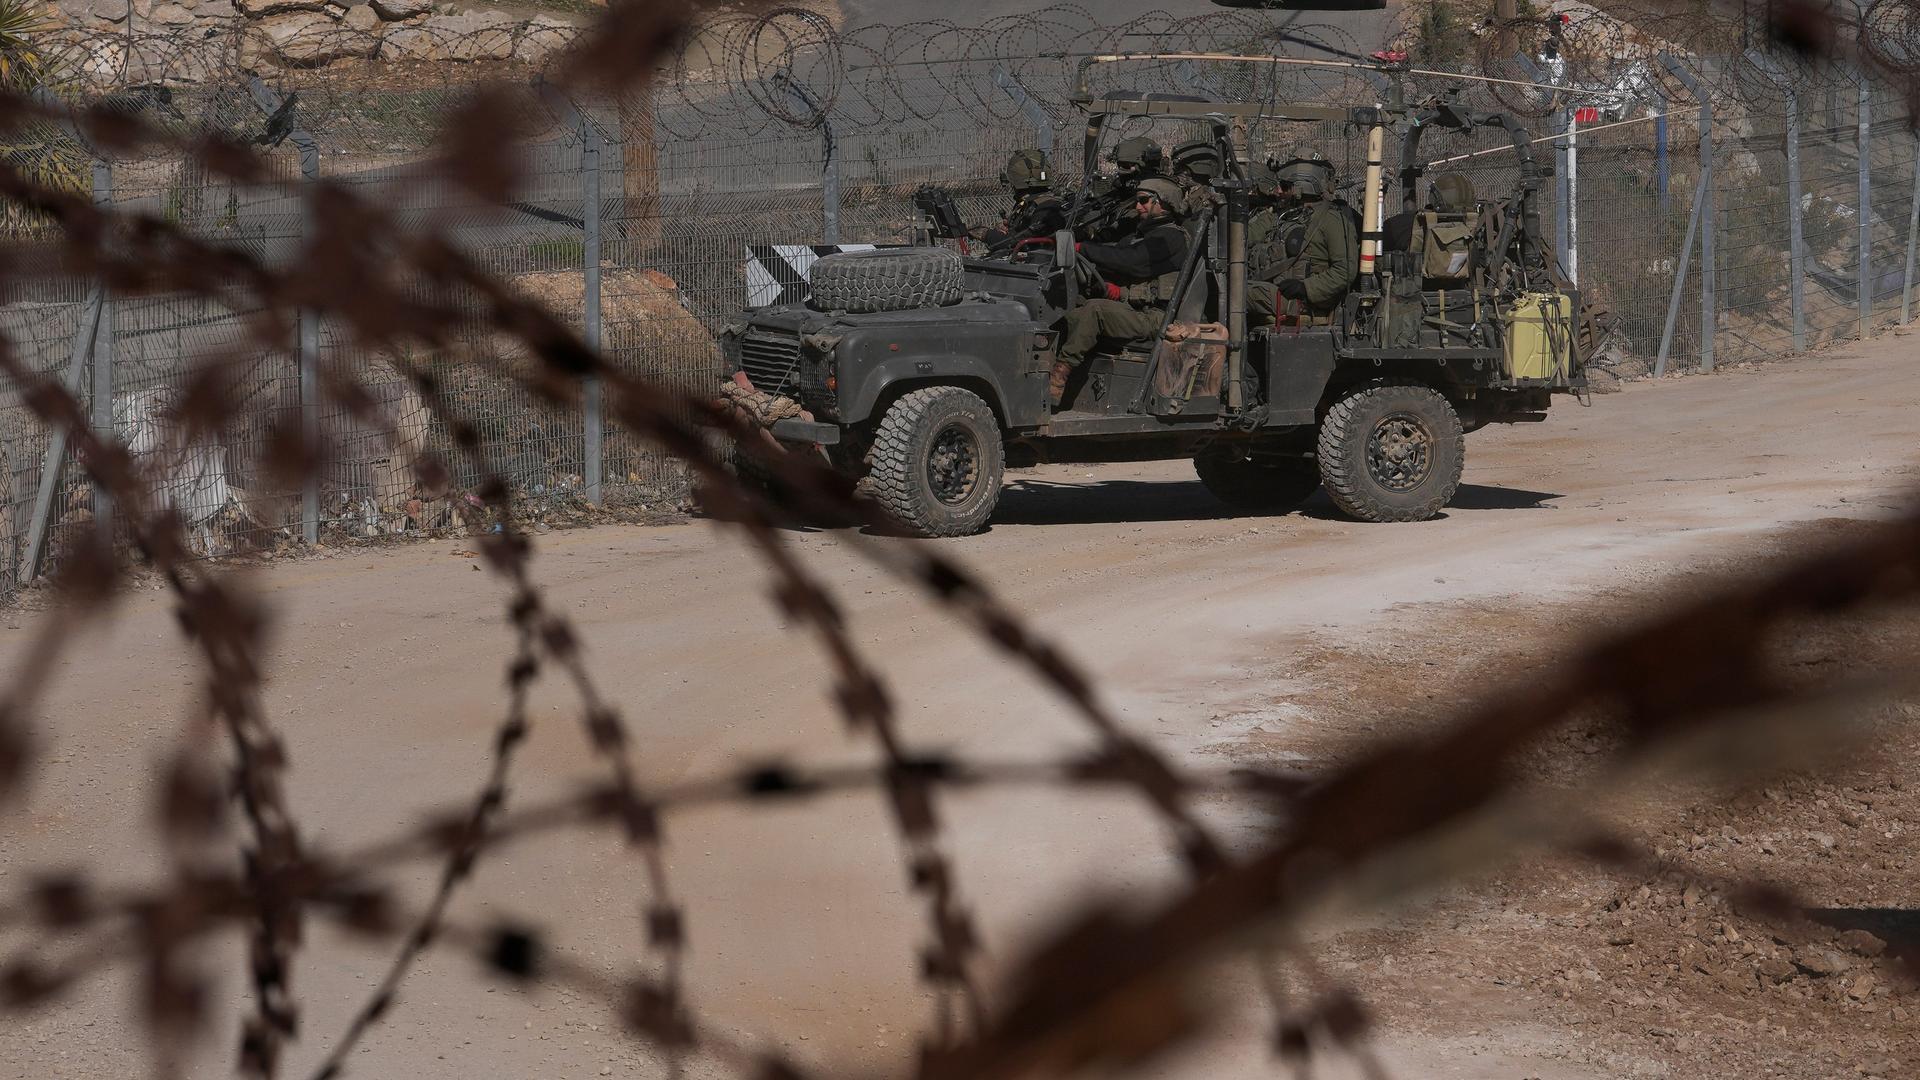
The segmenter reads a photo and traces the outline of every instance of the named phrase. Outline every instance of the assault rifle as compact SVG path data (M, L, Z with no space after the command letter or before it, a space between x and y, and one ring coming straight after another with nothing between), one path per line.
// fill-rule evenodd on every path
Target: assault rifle
M938 186L928 185L919 188L913 196L914 204L922 213L929 224L932 236L936 238L965 240L968 235L968 230L953 199L951 192Z

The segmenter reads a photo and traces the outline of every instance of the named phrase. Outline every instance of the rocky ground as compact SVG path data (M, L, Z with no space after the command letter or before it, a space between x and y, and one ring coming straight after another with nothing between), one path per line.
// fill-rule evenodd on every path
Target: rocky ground
M1911 844L1920 827L1920 699L1895 699L1869 707L1866 737L1804 772L1798 747L1773 770L1724 785L1654 783L1622 795L1601 812L1617 834L1647 851L1654 866L1640 873L1559 856L1527 859L1390 925L1338 934L1325 946L1328 958L1381 1008L1388 1029L1499 1044L1502 1027L1536 1025L1553 1031L1540 1054L1601 1076L1898 1077L1920 1072L1920 1002L1909 961L1920 959L1919 857ZM1634 617L1720 583L1742 569L1851 531L1856 520L1817 521L1705 561L1652 596L1636 588L1593 598L1570 628L1565 607L1519 601L1439 612L1385 635L1308 648L1275 668L1272 675L1290 691L1265 707L1311 702L1311 722L1250 737L1231 751L1243 761L1336 761L1359 740L1414 733L1486 691L1490 674L1546 671L1572 640L1620 628ZM1781 644L1781 665L1791 678L1819 683L1905 667L1920 650L1920 616L1904 613L1806 628ZM1585 781L1615 735L1604 719L1589 719L1561 733L1533 762L1531 780L1547 792ZM1811 920L1774 918L1730 896L1730 887L1769 882L1792 890L1816 908Z

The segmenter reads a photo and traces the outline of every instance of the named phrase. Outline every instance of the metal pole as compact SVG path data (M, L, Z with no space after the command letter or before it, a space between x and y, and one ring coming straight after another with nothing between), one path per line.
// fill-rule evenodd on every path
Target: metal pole
M95 435L106 445L114 441L113 399L113 370L114 346L112 301L102 285L96 331L92 336L92 400L91 419ZM93 508L97 533L103 545L111 552L114 540L113 507L112 498L106 484L97 479L93 484ZM96 160L92 172L92 191L94 204L104 208L112 202L112 174L110 162Z
M1715 207L1712 126L1712 109L1710 97L1703 92L1700 98L1700 146L1701 172L1699 197L1706 206L1701 222L1701 297L1702 339L1700 349L1700 366L1702 371L1714 371L1714 338L1717 325L1717 301L1715 277L1715 241L1717 214Z
M1789 282L1793 349L1802 352L1807 348L1804 294L1806 251L1804 239L1800 158L1800 105L1799 96L1791 78L1764 52L1750 50L1747 55L1750 61L1767 75L1782 92L1785 110L1785 150L1789 235Z
M1873 213L1870 184L1871 128L1870 111L1870 85L1863 71L1855 73L1858 83L1857 171L1858 177L1858 225L1859 335L1864 340L1870 333L1874 302L1874 283L1871 272L1872 222Z
M1564 270L1571 244L1570 193L1569 182L1571 177L1569 135L1573 111L1569 108L1556 115L1559 138L1555 141L1556 205L1555 209L1556 249Z
M1578 234L1579 226L1578 203L1578 185L1577 110L1569 109L1567 123L1567 176L1565 189L1567 194L1567 277L1574 286L1578 287Z
M320 347L320 315L316 310L304 308L297 313L297 374L302 442L310 450L317 448L320 440L318 371ZM314 220L313 200L320 175L320 157L317 141L302 127L292 127L285 138L298 148L303 182L301 224L303 246L311 243ZM269 130L278 127L282 122L297 117L297 101L281 97L256 76L248 76L247 88L257 108L267 117ZM301 520L303 541L310 546L319 542L321 476L316 471L303 478Z
M1806 252L1804 237L1801 172L1799 155L1800 119L1798 96L1789 82L1783 84L1786 112L1786 131L1785 135L1789 231L1789 277L1793 348L1798 352L1807 348L1805 301L1804 295Z
M320 432L318 371L320 346L320 316L318 311L304 307L298 314L298 378L302 442L312 454L319 445ZM318 145L309 137L299 143L302 174L305 190L302 224L309 243L314 225L313 201L320 172ZM302 479L302 535L304 543L311 546L319 542L320 510L320 477L317 468Z
M823 243L837 245L840 241L839 217L840 207L840 181L838 148L832 130L830 121L822 120L822 129L826 156L823 168L822 188L823 208Z
M1911 297L1916 261L1916 240L1920 235L1920 137L1916 137L1914 146L1915 160L1911 196L1908 233L1902 292L1901 325L1909 324L1911 315Z
M22 584L30 583L37 575L51 518L51 508L65 461L69 431L64 424L54 427L42 468L27 534L28 544L20 574ZM87 294L72 343L65 388L77 397L84 392L83 381L101 321L103 305L103 287L96 283Z
M1681 301L1688 272L1694 240L1707 201L1702 190L1696 189L1693 207L1690 213L1686 235L1679 255L1680 259L1671 291L1668 311L1654 369L1655 377L1662 376L1666 373L1668 358L1677 323Z
M587 345L597 353L601 347L601 290L602 284L601 251L601 160L602 136L596 127L582 114L581 124L584 256L584 330ZM583 399L584 477L587 501L597 505L602 503L603 459L602 387L598 376L590 376L583 380Z
M1053 153L1055 133L1051 118L1043 106L1029 94L1014 76L1003 67L997 66L992 71L993 82L1010 96L1019 105L1033 127L1036 147L1047 153L1050 159Z
M1656 88L1655 93L1660 95L1654 125L1654 146L1656 165L1656 188L1659 212L1663 224L1670 209L1670 173L1668 143L1669 139L1667 113L1668 103L1663 95Z

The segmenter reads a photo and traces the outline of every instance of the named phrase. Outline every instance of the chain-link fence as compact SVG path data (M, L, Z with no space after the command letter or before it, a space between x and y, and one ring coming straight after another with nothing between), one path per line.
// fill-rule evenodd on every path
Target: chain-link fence
M67 83L69 96L176 128L266 146L272 170L251 184L216 178L175 156L99 147L55 123L14 131L0 156L114 208L188 225L214 250L240 249L273 263L312 257L313 220L328 185L341 185L444 237L578 327L627 370L694 387L719 374L715 331L743 307L779 296L823 244L902 242L912 234L918 185L947 184L970 221L990 220L1003 206L998 173L1014 149L1048 148L1066 184L1082 174L1082 118L1070 101L1085 57L1106 51L1229 51L1332 65L1148 59L1092 69L1093 88L1359 105L1385 99L1390 82L1343 33L1244 13L1103 27L1074 7L983 28L869 27L849 37L804 12L722 20L693 36L644 100L570 101L553 93L541 70L565 55L559 29L489 28L487 42L438 41L435 63L374 57L259 76L237 58L185 61L185 45L126 50L120 66ZM1582 291L1614 314L1602 363L1685 369L1805 348L1905 318L1912 282L1915 140L1901 101L1842 70L1792 68L1774 56L1680 57L1588 18L1589 48L1562 41L1564 57L1600 57L1550 70L1531 56L1545 47L1517 32L1488 30L1481 50L1517 49L1511 64L1480 57L1455 72L1417 67L1397 75L1409 99L1452 93L1468 108L1518 112L1558 170L1541 208ZM686 476L578 401L556 406L454 354L518 362L478 310L466 335L399 357L357 348L343 325L307 317L279 329L279 352L247 345L265 313L170 295L123 295L49 259L47 273L0 299L0 326L21 353L92 401L92 422L129 444L204 555L307 539L425 534L448 525L454 508L417 499L406 456L422 449L457 450L414 389L419 376L445 377L439 392L476 429L533 517L574 514L589 505L670 504L686 494ZM10 394L0 401L0 592L47 571L74 535L107 512L60 445ZM454 179L434 135L483 77L513 90L467 121L522 133L529 148L503 202ZM1484 198L1512 190L1517 160L1503 132L1433 133L1420 147L1433 169L1466 173ZM1248 134L1255 153L1301 144L1327 152L1352 199L1364 167L1363 132L1348 125L1260 125ZM249 421L181 443L164 422L210 360ZM335 452L331 471L297 491L274 479L275 431L309 423ZM314 390L330 370L371 388L398 431L368 431ZM411 288L406 281L338 281L341 294ZM10 210L5 227L29 241L37 224ZM1141 123L1164 142L1181 133Z

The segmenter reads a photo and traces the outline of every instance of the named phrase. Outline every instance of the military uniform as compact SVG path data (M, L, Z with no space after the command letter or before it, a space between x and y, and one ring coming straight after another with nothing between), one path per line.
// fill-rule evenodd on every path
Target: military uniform
M1284 159L1270 160L1268 166L1286 199L1269 223L1264 223L1257 247L1249 231L1249 277L1248 314L1256 325L1272 324L1279 314L1298 304L1297 314L1319 322L1332 314L1355 282L1360 267L1357 217L1343 200L1328 197L1334 180L1332 165L1324 156L1312 150L1294 150ZM1298 294L1290 299L1285 292Z
M1281 281L1300 280L1306 296L1298 302L1308 317L1323 318L1335 312L1356 279L1359 267L1359 242L1351 211L1342 200L1317 200L1277 214L1256 256L1249 238L1249 277L1248 310L1258 325L1269 324L1290 305L1278 291Z
M969 237L987 243L991 249L1008 249L1021 240L1037 236L1050 236L1065 227L1066 206L1051 190L1051 164L1046 152L1030 148L1014 152L1000 178L1015 194L1014 202L999 227L978 227L968 230Z
M1067 205L1049 190L1019 195L999 227L978 230L975 238L987 244L991 249L1000 250L1010 248L1021 240L1036 237L1050 237L1067 226Z
M1115 146L1111 158L1119 167L1119 173L1109 181L1094 180L1080 215L1071 224L1081 239L1109 243L1123 240L1134 234L1137 217L1134 201L1137 185L1142 181L1160 175L1164 154L1159 145L1141 136L1124 140ZM1181 206L1169 207L1178 212Z
M1060 364L1069 369L1080 365L1101 341L1124 343L1152 338L1162 327L1166 305L1172 300L1187 259L1189 239L1186 230L1172 214L1149 222L1138 222L1134 236L1115 244L1090 242L1082 244L1078 256L1100 270L1109 287L1109 296L1084 301L1068 315L1056 370L1056 385L1065 383ZM1178 187L1169 180L1147 181L1160 187L1155 196L1175 215L1179 209L1167 204L1178 196Z
M1224 171L1219 148L1211 142L1203 140L1184 144L1173 151L1173 178L1182 188L1184 200L1184 213L1190 218L1212 204L1214 198L1210 183Z

